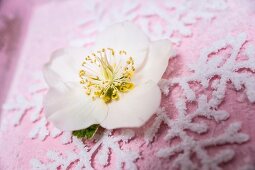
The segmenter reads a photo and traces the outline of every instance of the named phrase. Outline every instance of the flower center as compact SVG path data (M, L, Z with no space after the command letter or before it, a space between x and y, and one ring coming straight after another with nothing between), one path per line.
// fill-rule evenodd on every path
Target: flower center
M113 100L118 100L120 96L119 93L125 93L129 91L134 88L134 83L131 82L131 78L132 78L135 71L134 62L132 57L128 56L126 51L122 50L114 52L114 49L109 48L105 49L104 48L94 53L92 53L86 57L82 64L82 68L79 73L80 79L80 84L82 84L84 89L86 90L86 94L92 97L92 99L101 98L105 103L109 103Z

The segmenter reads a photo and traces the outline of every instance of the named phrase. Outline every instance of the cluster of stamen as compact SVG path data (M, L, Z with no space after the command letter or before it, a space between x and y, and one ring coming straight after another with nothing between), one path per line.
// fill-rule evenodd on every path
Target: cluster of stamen
M127 52L123 50L117 51L116 52L111 48L105 48L107 49L102 49L85 57L85 59L82 64L82 68L79 73L80 79L80 83L86 91L86 94L92 97L92 99L101 98L105 103L109 103L113 100L118 100L120 96L120 93L125 93L133 89L134 85L131 81L131 79L135 71L134 62L132 57L127 55Z

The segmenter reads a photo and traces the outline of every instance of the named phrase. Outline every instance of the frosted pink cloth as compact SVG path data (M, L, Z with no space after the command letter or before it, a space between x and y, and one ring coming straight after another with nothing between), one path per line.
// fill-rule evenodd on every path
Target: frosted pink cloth
M25 3L23 0L19 1L12 0L8 1L1 1L0 4L0 80L1 84L0 97L0 107L2 104L7 94L9 87L11 84L13 74L16 68L17 62L19 58L19 52L22 45L23 39L26 33L30 15L33 5Z
M43 114L40 114L38 121L31 121L31 116L35 111L40 112L40 105L35 108L36 95L32 95L31 89L35 85L44 86L42 81L38 79L35 73L40 71L44 63L49 60L50 54L56 49L64 47L68 45L76 45L85 44L88 48L93 42L93 38L102 28L118 19L124 20L130 18L136 23L145 29L152 38L160 38L159 34L163 34L161 28L165 27L169 32L171 24L183 23L182 18L176 18L171 10L174 6L158 3L159 9L169 9L169 23L164 23L164 14L154 11L152 7L145 3L141 3L133 8L131 4L125 8L131 9L124 13L120 8L116 7L119 11L115 13L110 13L114 7L109 2L100 6L82 3L82 1L65 1L61 3L57 1L52 1L34 8L23 43L20 43L20 52L14 55L20 58L11 87L8 93L8 102L16 98L19 94L28 100L26 113L17 124L19 126L12 126L10 120L13 120L16 114L15 109L11 111L6 111L2 113L0 136L0 169L32 169L30 162L31 159L35 158L47 163L49 160L46 155L48 150L56 150L64 154L66 150L74 150L74 144L64 145L61 144L61 137L53 138L49 136L44 140L40 141L38 135L32 141L29 137L29 134L42 118ZM231 1L227 2L227 8L210 13L213 15L212 19L208 19L202 18L185 25L186 30L182 28L173 31L173 34L168 35L174 42L177 38L181 41L180 45L175 46L177 57L170 60L164 78L181 78L192 74L187 67L192 63L196 64L200 53L204 49L211 46L214 42L220 40L229 35L234 37L244 32L247 36L250 44L255 45L254 41L255 33L255 11L254 2L246 0L241 2L235 1ZM235 157L229 162L219 166L224 169L240 169L249 167L254 168L255 147L255 133L254 129L255 115L255 105L248 100L245 87L239 91L233 88L233 84L228 83L224 102L220 105L220 109L228 112L230 116L228 120L218 123L212 120L202 119L198 118L197 122L203 120L209 125L209 132L203 135L195 133L189 132L198 141L204 139L214 138L221 134L233 122L241 122L241 132L249 135L249 141L240 144L226 145L207 149L210 155L214 155L227 148L235 151ZM174 146L178 143L178 138L170 144L163 139L167 131L167 127L162 124L160 129L151 145L145 145L144 133L153 123L153 118L144 126L139 129L135 129L136 137L128 143L123 145L124 148L129 148L140 152L142 159L138 159L135 164L141 169L167 169L171 168L176 157L166 158L159 158L155 156L159 149L169 146ZM177 87L168 95L163 97L162 104L166 109L168 115L173 119L177 117L179 113L176 108L176 101L184 91ZM205 89L199 85L194 85L198 94L206 91L209 99L211 89ZM105 168L110 169L115 166L116 156L112 155L110 162ZM93 166L99 170L101 166L93 158ZM151 15L145 16L147 11L148 15L152 10L155 14L159 14L155 16ZM100 12L100 8L103 15L100 19L96 18ZM139 14L137 14L143 7L147 9ZM228 51L223 51L222 55L228 55ZM195 106L191 104L189 108L191 111ZM195 7L186 12L196 11ZM48 129L53 129L52 125L47 125ZM132 14L137 16L132 18ZM174 18L178 21L173 22ZM198 14L202 16L206 14ZM123 15L122 19L119 15Z

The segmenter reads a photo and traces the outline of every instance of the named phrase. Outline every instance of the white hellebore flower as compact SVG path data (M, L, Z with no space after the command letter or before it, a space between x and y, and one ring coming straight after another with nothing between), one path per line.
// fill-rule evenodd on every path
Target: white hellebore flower
M99 124L106 129L110 129L128 127L140 127L150 118L160 105L161 97L161 93L157 84L161 78L168 64L168 60L172 52L171 45L168 40L163 40L151 42L142 31L130 22L124 22L110 27L101 33L98 37L95 43L93 52L88 53L88 50L81 48L74 48L62 49L54 52L50 62L45 65L44 72L45 79L49 86L49 90L44 100L45 112L46 116L57 128L68 131L84 129L94 124Z

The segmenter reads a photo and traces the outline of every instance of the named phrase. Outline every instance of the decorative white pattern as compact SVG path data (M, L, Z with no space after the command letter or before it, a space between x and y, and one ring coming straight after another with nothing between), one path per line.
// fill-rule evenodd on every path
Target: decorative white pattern
M196 23L199 20L204 20L211 21L215 16L215 12L218 11L223 10L227 8L227 4L224 0L206 1L203 0L193 1L140 1L130 0L132 1L123 1L121 2L113 1L104 4L94 1L94 3L86 4L89 16L85 19L83 19L77 24L81 26L87 25L85 29L78 35L78 38L74 38L70 43L70 45L75 46L79 46L88 45L93 43L96 33L101 31L110 25L114 23L123 21L130 20L138 24L147 34L151 39L159 39L166 38L171 40L175 44L180 44L181 40L179 35L184 36L191 36L192 32L190 28L191 25ZM108 10L109 7L112 10Z
M169 119L165 112L162 110L159 112L161 120L165 122L171 130L170 129L164 139L170 141L176 137L180 138L181 142L174 146L162 148L156 153L156 156L163 158L170 157L177 154L178 155L171 166L174 168L179 168L183 170L200 169L208 170L215 169L221 169L220 164L227 162L233 159L235 152L231 149L222 149L219 153L214 156L209 155L206 150L207 147L213 147L220 146L226 144L241 144L249 140L249 136L243 133L239 133L241 127L241 123L238 122L230 124L230 126L226 129L224 133L214 137L203 139L205 140L197 140L191 136L188 135L185 130L189 130L195 133L200 134L207 132L208 128L205 123L193 123L192 120L195 116L199 116L198 112L190 114L190 116L186 116L180 113L177 118L173 120ZM195 153L200 162L200 167L197 162L192 161L192 157L194 153Z
M28 136L31 139L38 139L42 141L46 140L47 137L50 136L54 138L61 136L61 143L64 144L68 144L72 142L72 138L71 134L67 132L63 132L55 128L48 128L49 124L43 114L43 97L47 88L46 84L45 84L41 73L36 73L32 76L38 83L32 84L29 88L29 96L28 94L26 98L22 95L17 95L17 97L13 99L15 100L13 101L7 102L3 107L4 110L13 114L15 114L9 117L5 120L7 123L9 119L10 121L9 125L14 126L19 126L23 117L28 113L30 114L30 120L34 125L34 126L29 133ZM4 126L8 126L8 122L7 124L7 125Z
M169 87L180 86L184 93L182 97L176 101L176 106L178 113L176 118L170 118L164 110L164 108L158 110L157 115L153 124L145 133L145 139L147 144L152 143L160 126L163 122L167 125L169 129L163 140L170 141L178 137L181 141L180 143L170 147L162 148L156 153L156 156L161 157L169 157L177 154L172 166L185 170L196 169L200 168L205 170L216 169L221 169L219 164L231 161L235 154L235 152L230 149L221 151L213 157L209 156L206 150L207 147L217 146L227 144L240 144L249 140L249 136L243 133L239 133L241 126L239 122L230 124L223 134L202 140L198 140L188 134L187 130L201 135L208 132L208 125L204 122L196 122L193 120L197 117L203 117L207 119L213 119L219 123L227 119L230 115L227 111L218 109L225 97L228 82L232 82L236 90L240 90L245 87L248 100L255 103L254 99L255 85L254 87L255 77L253 73L255 70L255 62L254 47L250 45L245 49L246 36L244 33L237 36L230 36L213 44L212 46L203 50L196 64L191 66L192 75L187 77L183 77L166 80L162 80L161 85L161 89L167 96L169 92ZM194 82L202 84L202 88L209 90L210 86L212 90L212 94L211 98L203 93L196 94L196 91L190 87L190 84L195 83ZM187 112L187 103L196 102L197 106L196 110L191 112ZM192 155L195 154L199 160L200 167L197 162L192 161ZM230 54L221 53L228 48L232 48ZM238 60L240 55L246 55L246 57L240 61ZM240 72L241 69L246 69L246 72ZM212 83L209 82L213 79Z
M209 103L212 108L217 108L219 104L223 101L225 94L226 90L226 86L229 81L233 84L236 90L241 90L243 86L246 88L246 93L248 98L250 102L255 102L255 88L253 84L255 83L255 76L251 73L255 71L255 63L254 46L249 45L242 54L246 55L247 59L238 61L238 57L241 52L241 49L246 41L246 34L241 34L236 37L228 37L222 40L215 43L209 48L203 50L196 64L190 66L193 75L188 77L175 78L166 82L166 80L161 81L161 86L162 90L166 95L168 92L168 85L174 86L175 85L179 85L184 92L184 94L188 101L192 101L195 100L195 92L190 88L189 84L193 82L197 82L201 84L204 88L208 88L209 84L209 81L218 76L221 78L219 79L216 78L212 84L213 92L212 97L214 98ZM230 57L226 54L221 55L217 53L227 47L230 46L233 48ZM210 55L214 55L216 52L215 57L209 58ZM246 69L246 72L241 72L242 69Z
M47 156L50 162L44 163L37 159L32 159L30 163L33 169L44 170L61 168L62 169L66 169L72 165L73 168L78 170L83 169L94 169L93 164L94 158L99 166L105 167L110 164L110 158L109 160L110 155L114 154L116 158L115 162L114 169L121 169L125 166L125 169L136 170L137 168L135 162L140 156L139 152L132 151L130 150L126 150L121 148L119 142L123 142L126 143L130 141L135 135L133 131L124 131L122 135L116 135L112 136L112 131L106 131L102 136L98 136L98 142L94 143L92 147L90 147L85 144L80 140L76 138L73 138L73 143L75 144L77 151L67 151L58 153L54 151L48 151Z
M9 101L9 102L4 104L2 108L7 111L12 112L12 110L15 114L16 115L12 116L12 121L9 123L14 126L18 126L20 123L22 118L27 112L27 111L33 107L34 106L30 103L28 101L24 96L20 95L16 96L13 101ZM35 116L38 113L34 113Z

